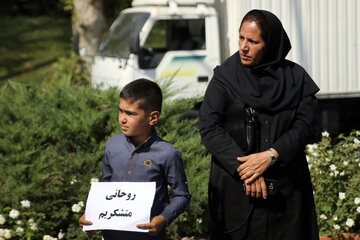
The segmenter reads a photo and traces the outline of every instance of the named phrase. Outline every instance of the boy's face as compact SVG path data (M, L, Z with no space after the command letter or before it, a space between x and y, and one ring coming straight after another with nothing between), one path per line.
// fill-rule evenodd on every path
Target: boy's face
M119 109L119 113L118 120L121 127L123 133L128 137L136 144L142 143L150 136L153 124L155 125L159 118L159 111L154 111L148 114L146 114L144 110L139 107L139 103L144 100L139 100L135 102L131 103L131 101L126 99L120 98Z

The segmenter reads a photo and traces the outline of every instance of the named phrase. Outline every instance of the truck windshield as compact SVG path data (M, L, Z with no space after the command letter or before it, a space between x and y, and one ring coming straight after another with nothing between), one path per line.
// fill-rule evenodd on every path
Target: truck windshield
M127 13L119 16L114 22L111 26L109 31L103 42L101 44L99 48L99 54L103 56L114 57L128 58L130 53L129 48L129 42L130 36L134 33L139 33L144 24L148 18L150 14L148 13Z

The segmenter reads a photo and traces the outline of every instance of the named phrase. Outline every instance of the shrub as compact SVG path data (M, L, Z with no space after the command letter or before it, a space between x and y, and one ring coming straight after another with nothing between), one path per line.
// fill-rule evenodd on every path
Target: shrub
M118 93L114 89L101 93L86 86L83 90L69 84L56 87L48 86L24 86L20 84L10 83L0 99L1 110L0 151L1 160L0 165L1 172L0 177L2 196L0 202L0 210L2 215L8 207L14 208L21 200L28 200L32 203L31 210L35 213L42 213L37 230L33 234L33 239L38 239L47 234L53 236L57 235L60 230L74 234L81 234L81 229L68 231L68 228L75 224L80 214L70 210L73 204L86 200L90 179L101 175L101 159L103 152L104 139L116 130L116 124L111 120L116 119L116 101ZM9 89L13 89L14 94L10 93ZM75 235L73 239L81 239Z
M343 237L343 233L351 233L358 232L360 228L360 195L359 191L360 181L360 131L354 131L348 136L340 135L335 139L331 139L326 131L323 134L322 142L307 146L309 167L311 172L314 189L315 202L318 216L318 221L321 233L331 236L338 236Z
M164 139L174 144L175 147L181 152L188 181L189 190L192 196L190 203L185 212L177 218L168 230L168 236L177 240L184 236L202 237L207 236L209 229L209 224L210 220L207 205L207 195L210 166L210 154L207 153L203 145L201 145L199 132L195 126L197 120L186 120L179 122L173 121L167 121L166 124L159 125L160 131L168 131L164 138ZM185 105L186 107L189 103L185 100ZM189 108L180 109L184 111ZM178 106L175 105L178 110Z

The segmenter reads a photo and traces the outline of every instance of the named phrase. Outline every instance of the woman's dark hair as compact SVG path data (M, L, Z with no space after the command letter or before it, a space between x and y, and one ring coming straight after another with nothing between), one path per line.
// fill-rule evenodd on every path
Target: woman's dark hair
M143 109L147 115L148 114L153 111L157 111L161 112L162 104L162 93L160 87L156 83L152 81L147 79L142 78L133 81L129 83L124 87L120 93L120 99L130 100L131 104L139 100L140 100L139 108Z
M239 32L240 32L241 27L244 22L255 22L258 27L259 27L261 34L261 36L265 42L266 43L267 43L268 37L269 27L268 22L265 16L261 11L257 10L250 10L244 17L240 25Z

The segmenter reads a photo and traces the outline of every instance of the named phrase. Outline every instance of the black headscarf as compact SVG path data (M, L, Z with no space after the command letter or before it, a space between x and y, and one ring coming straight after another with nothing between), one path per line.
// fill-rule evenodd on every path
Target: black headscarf
M269 30L268 37L265 41L265 53L262 60L259 65L253 66L244 66L241 62L239 52L237 52L214 70L214 78L216 79L234 94L237 99L256 109L271 112L275 112L296 107L302 98L310 95L314 95L319 89L311 78L301 66L285 59L291 47L290 41L279 19L273 13L263 10L255 10L261 12L267 19Z

